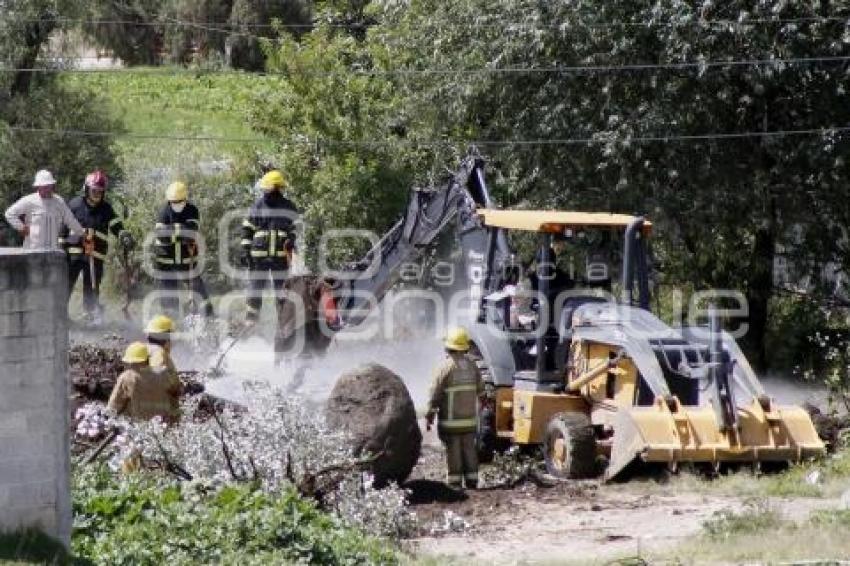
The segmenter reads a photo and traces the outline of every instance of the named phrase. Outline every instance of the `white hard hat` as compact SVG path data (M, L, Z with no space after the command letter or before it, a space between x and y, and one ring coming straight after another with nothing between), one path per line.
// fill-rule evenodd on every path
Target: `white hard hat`
M38 187L50 185L55 185L56 181L53 176L51 172L47 170L40 170L36 173L33 185L34 187Z

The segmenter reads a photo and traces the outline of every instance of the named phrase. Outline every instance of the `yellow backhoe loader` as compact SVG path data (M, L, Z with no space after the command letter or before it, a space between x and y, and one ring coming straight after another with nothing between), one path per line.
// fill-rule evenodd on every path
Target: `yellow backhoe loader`
M503 443L542 446L548 471L557 477L590 477L599 472L598 457L606 459L605 479L616 478L634 462L659 462L674 467L681 463L753 463L798 461L821 456L825 450L808 414L800 407L779 405L768 396L734 339L720 328L718 315L710 308L706 327L671 328L649 311L649 273L645 241L651 232L652 224L643 218L613 214L483 209L477 213L488 230L536 232L540 238L536 275L537 310L532 332L526 327L515 328L507 303L517 300L491 288L482 289L481 311L473 327L477 354L495 388L483 415L481 435L485 447ZM584 249L586 260L584 274L559 277L551 244L555 238ZM616 240L618 235L623 237L621 298L613 298L610 264L599 261L593 242Z
M480 414L479 444L485 457L501 444L543 447L548 470L559 477L582 477L596 474L598 455L609 460L604 477L615 478L636 461L661 462L672 466L689 461L717 466L726 462L796 462L825 453L808 414L799 407L778 405L766 393L732 336L720 329L719 316L710 316L704 327L671 328L650 312L649 261L645 243L653 228L644 218L618 214L495 209L486 187L483 159L473 153L441 185L413 189L404 215L360 261L348 267L335 294L343 326L359 325L392 285L403 265L413 260L453 223L463 255L468 294L458 322L470 328L474 349L492 391ZM530 293L523 294L518 279L525 272L508 237L519 231L540 241ZM573 260L569 270L554 256L561 245Z

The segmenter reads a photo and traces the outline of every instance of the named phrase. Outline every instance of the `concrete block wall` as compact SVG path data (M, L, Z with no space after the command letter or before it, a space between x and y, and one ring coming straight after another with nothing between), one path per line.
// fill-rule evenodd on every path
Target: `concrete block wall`
M35 526L69 546L71 529L69 426L68 402L70 385L68 377L67 263L62 252L31 252L18 249L0 248L0 532L8 532Z

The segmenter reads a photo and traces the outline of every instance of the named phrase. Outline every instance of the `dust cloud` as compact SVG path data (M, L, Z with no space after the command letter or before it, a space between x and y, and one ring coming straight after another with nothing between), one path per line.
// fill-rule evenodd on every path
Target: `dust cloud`
M809 403L818 407L823 410L827 409L828 401L828 393L825 387L814 383L802 383L791 378L773 375L760 378L766 392L780 404L801 406L805 403Z
M402 377L418 410L425 406L432 373L435 367L443 359L444 353L440 340L434 338L409 340L369 340L334 343L323 357L312 359L306 362L307 367L302 383L295 391L298 395L315 402L323 402L328 398L337 379L343 372L363 364L371 362L383 365ZM243 398L246 384L256 381L267 383L273 387L287 389L293 382L297 362L285 361L277 368L274 364L274 357L270 341L257 337L251 337L234 346L224 362L225 376L207 381L207 390L213 395L238 402Z

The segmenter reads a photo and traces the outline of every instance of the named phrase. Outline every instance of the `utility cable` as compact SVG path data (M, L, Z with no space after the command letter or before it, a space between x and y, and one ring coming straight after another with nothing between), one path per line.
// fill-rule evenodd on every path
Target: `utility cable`
M733 19L729 18L707 19L697 18L673 21L652 20L641 22L625 22L583 21L545 23L529 22L492 22L468 21L451 26L465 29L472 28L517 29L553 29L592 28L596 29L630 27L650 27L721 26L775 25L850 22L850 14L843 16L814 16L783 18L753 18ZM335 28L371 27L370 24L324 22L319 20L301 24L288 24L221 22L192 22L170 18L166 21L139 21L135 20L68 18L60 17L48 20L63 23L101 25L133 25L141 27L169 27L191 25L200 23L214 26L210 31L227 31L226 26L263 29L310 29L322 25ZM32 23L44 21L36 18L25 18L17 21ZM373 26L387 26L387 23L378 23Z
M697 134L682 134L635 136L622 139L613 138L608 132L601 132L591 137L578 138L527 139L505 140L417 140L410 139L388 140L343 140L317 139L306 136L295 136L287 140L255 138L146 134L97 131L10 126L5 129L13 132L58 135L72 137L115 137L132 139L253 144L274 142L295 145L314 145L318 140L324 145L359 147L375 147L399 145L446 146L457 144L498 147L507 146L597 145L614 142L643 143L701 142L716 140L727 140L821 135L825 136L842 134L850 132L850 126L766 131L753 131Z
M322 76L418 76L503 74L575 74L637 72L659 70L687 70L692 69L703 70L727 67L745 67L790 66L847 63L850 59L849 55L762 59L714 60L661 63L641 63L614 65L571 65L540 67L505 67L454 69L358 69L326 71L305 69L294 72L266 72L261 74L272 76L289 76L293 75ZM11 73L70 73L74 74L105 73L174 74L245 74L230 70L208 70L170 67L149 69L138 71L131 68L101 68L85 69L50 67L16 68L0 68L0 72Z

